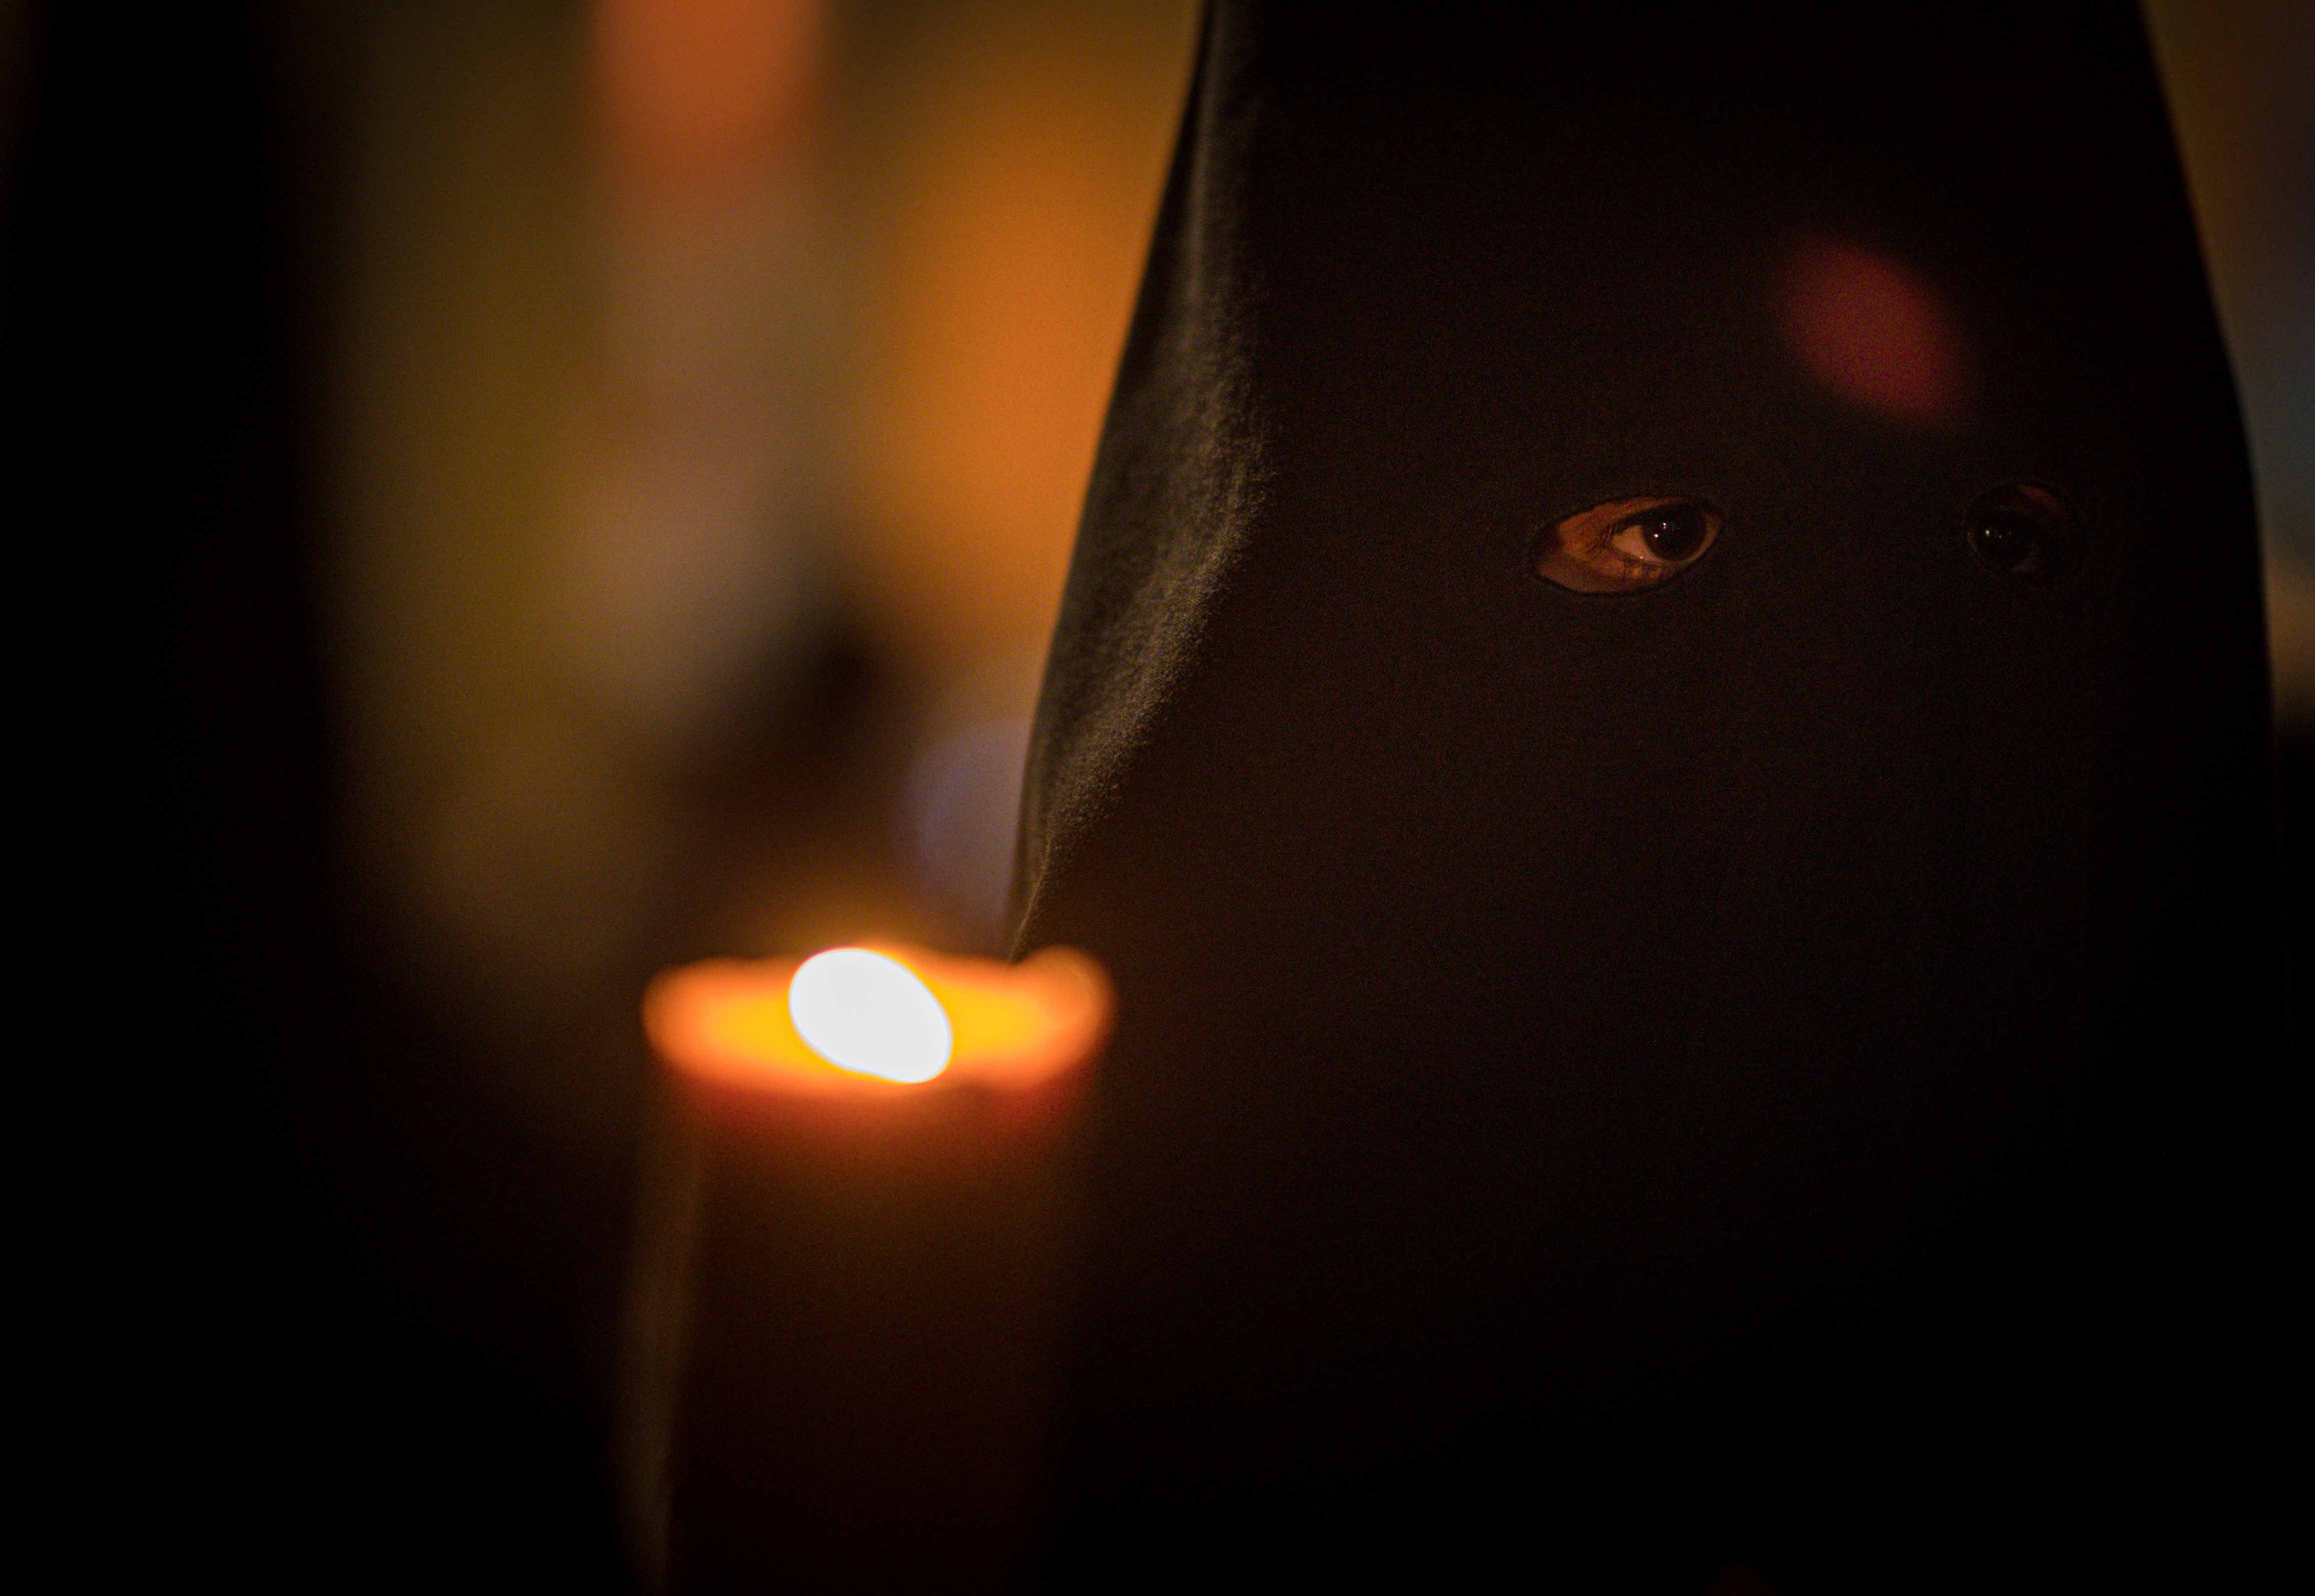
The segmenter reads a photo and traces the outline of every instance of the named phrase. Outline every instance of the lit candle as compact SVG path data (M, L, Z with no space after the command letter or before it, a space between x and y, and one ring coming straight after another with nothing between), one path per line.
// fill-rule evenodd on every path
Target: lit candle
M628 1343L623 1447L637 1543L655 1581L670 1589L993 1589L1006 1585L1035 1525L1071 1225L1064 1166L1087 1077L1111 1021L1110 987L1090 959L1050 949L1016 965L883 946L832 950L806 961L715 961L672 971L653 984L643 1007L670 1111L651 1162Z

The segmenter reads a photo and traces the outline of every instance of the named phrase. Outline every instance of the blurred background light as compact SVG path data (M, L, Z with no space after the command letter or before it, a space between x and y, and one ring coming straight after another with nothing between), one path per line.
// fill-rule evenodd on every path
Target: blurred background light
M818 0L600 0L595 7L590 52L606 161L615 182L648 204L725 185L805 137L811 103L820 87L827 7Z
M946 907L969 943L992 951L1002 944L1013 865L1017 812L1031 726L1028 716L968 723L929 741L912 763L906 794L905 819L912 856L924 887Z

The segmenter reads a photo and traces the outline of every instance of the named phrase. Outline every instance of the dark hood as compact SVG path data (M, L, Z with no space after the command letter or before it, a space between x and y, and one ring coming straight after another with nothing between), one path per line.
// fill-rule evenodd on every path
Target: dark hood
M1585 1546L1644 1510L1671 1574L1739 1553L1855 1587L1834 1547L2016 1518L2029 1455L2075 1478L2171 1398L2142 1379L2127 1422L2094 1391L2207 1308L2215 1266L2200 1240L2242 1095L2282 1054L2265 660L2253 519L2241 432L2159 93L2135 15L2107 7L1441 16L1441 7L1300 7L1215 5L1079 536L1031 755L1019 876L1019 946L1076 943L1108 964L1122 1000L1091 1166L1097 1207L1075 1441L1076 1556L1130 1535L1180 1549L1225 1524L1343 1545L1344 1524L1502 1522ZM1534 574L1536 539L1587 506L1648 494L1707 501L1725 524L1692 569L1636 594L1573 593ZM2056 495L2080 530L2075 563L2046 582L2006 574L1971 545L1972 506L2018 483Z

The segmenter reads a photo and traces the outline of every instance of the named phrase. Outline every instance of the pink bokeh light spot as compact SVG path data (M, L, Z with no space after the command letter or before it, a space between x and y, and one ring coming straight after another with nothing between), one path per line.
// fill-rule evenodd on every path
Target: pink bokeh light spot
M1938 292L1916 274L1894 261L1840 241L1809 238L1792 250L1781 282L1783 331L1802 365L1821 385L1851 403L1903 420L1919 422L1949 422L1962 412L1969 396L1971 360L1954 318Z

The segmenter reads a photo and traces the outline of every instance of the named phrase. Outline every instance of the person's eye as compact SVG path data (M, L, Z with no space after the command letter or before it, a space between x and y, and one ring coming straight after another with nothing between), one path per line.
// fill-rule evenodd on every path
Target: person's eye
M2079 562L2080 540L2071 517L2062 500L2046 489L2017 483L1982 496L1971 510L1966 526L1966 538L1973 552L1986 567L2000 575L2034 585L2047 585L2065 575Z
M1613 501L1572 515L1548 530L1538 539L1533 567L1537 574L1564 588L1584 593L1632 592L1656 586L1697 563L1711 549L1723 527L1723 516L1712 505L1694 498L1649 497Z

